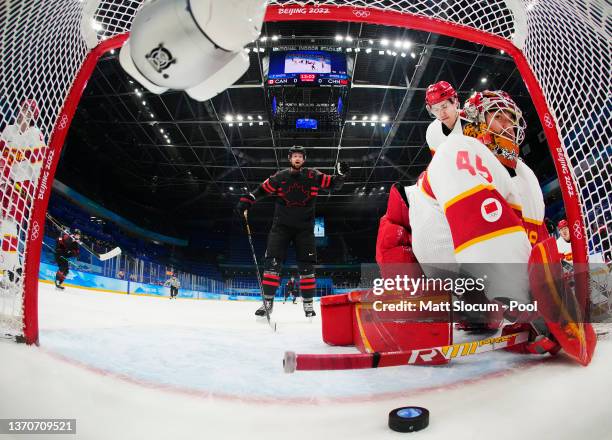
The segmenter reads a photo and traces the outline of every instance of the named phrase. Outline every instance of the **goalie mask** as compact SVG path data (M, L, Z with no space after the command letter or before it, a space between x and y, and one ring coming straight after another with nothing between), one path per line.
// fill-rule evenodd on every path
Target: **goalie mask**
M526 124L521 111L516 104L506 92L485 90L474 94L467 100L461 113L461 118L469 122L464 128L464 134L478 139L486 145L496 156L501 163L511 168L515 168L519 155L519 145L524 141Z

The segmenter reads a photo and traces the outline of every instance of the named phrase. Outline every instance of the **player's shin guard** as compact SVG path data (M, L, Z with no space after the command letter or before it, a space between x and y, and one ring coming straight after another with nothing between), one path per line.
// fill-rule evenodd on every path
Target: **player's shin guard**
M264 298L269 300L273 300L275 296L277 290L280 284L280 277L277 273L269 271L264 271L262 283L263 293Z
M316 289L316 280L314 274L309 274L305 275L300 275L300 292L305 301L307 298L311 299L314 297Z
M303 298L303 304L304 310L306 317L311 317L316 316L313 306L313 298L315 294L316 288L316 280L314 274L309 274L300 276L300 291Z

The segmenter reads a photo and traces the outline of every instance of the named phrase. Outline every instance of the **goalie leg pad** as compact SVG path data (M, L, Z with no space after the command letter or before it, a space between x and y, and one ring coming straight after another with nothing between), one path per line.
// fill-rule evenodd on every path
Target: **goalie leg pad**
M588 320L588 301L584 302L579 301L574 290L563 282L563 272L555 240L551 237L535 245L532 250L529 261L529 277L531 290L534 302L538 303L538 311L543 318L551 334L568 356L585 366L590 363L596 344L596 334L591 324Z

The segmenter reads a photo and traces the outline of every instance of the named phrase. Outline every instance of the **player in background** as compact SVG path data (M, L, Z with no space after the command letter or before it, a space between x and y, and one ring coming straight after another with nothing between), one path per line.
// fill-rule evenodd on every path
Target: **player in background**
M276 196L276 201L273 222L269 235L264 259L263 288L264 303L256 312L256 316L265 316L267 310L272 313L274 296L279 285L282 266L288 245L293 242L296 250L297 262L300 279L300 292L302 296L304 310L307 317L315 316L313 300L316 290L316 284L314 266L316 262L316 252L314 232L315 204L319 190L333 191L341 187L349 170L348 163L338 162L335 175L326 175L315 169L305 167L306 154L303 146L292 146L288 153L290 167L280 171L268 178L253 192L241 197L236 209L243 220L244 212L249 209L258 201L268 196Z
M376 248L376 260L379 264L384 277L392 277L405 271L410 265L417 262L411 247L411 229L408 217L408 204L406 186L398 182L391 186L388 202L387 212L380 220ZM445 81L440 81L427 87L425 97L425 103L428 113L436 119L429 124L426 133L426 140L433 158L436 151L446 140L449 135L454 134L463 135L458 96L453 86ZM415 272L410 276L417 276Z
M69 258L78 257L79 253L79 242L81 237L81 233L79 229L75 229L73 234L66 232L62 233L60 237L57 238L55 253L55 260L58 266L55 279L55 286L59 289L64 289L63 283L69 272Z
M284 298L283 303L285 303L287 299L290 295L293 296L293 302L294 304L296 299L295 290L296 288L295 277L292 276L287 282L286 287L285 285Z
M2 209L0 224L1 243L0 260L0 267L11 280L21 271L21 263L19 259L18 246L19 240L25 241L25 237L20 237L23 227L23 222L29 219L36 183L39 176L46 146L43 135L35 125L40 112L37 103L32 99L25 99L20 105L15 124L7 125L0 135L0 194Z
M429 125L426 132L426 140L432 155L433 156L438 148L445 142L447 137L452 133L462 134L462 126L460 118L459 103L458 97L454 88L447 81L440 81L427 87L425 98L426 108L430 115L436 119Z
M168 287L170 287L170 298L168 299L175 299L178 295L178 290L180 286L180 282L174 273L172 276L163 284Z
M560 235L556 242L557 242L557 247L562 257L563 261L569 264L573 264L573 260L569 227L566 218L559 221L557 227Z

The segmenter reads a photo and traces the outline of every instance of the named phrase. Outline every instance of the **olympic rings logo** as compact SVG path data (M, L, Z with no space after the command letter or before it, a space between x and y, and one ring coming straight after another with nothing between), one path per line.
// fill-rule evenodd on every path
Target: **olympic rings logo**
M37 240L39 236L40 228L40 227L37 221L35 221L32 226L32 230L31 237L32 240Z
M352 11L354 15L360 18L365 18L369 16L371 11L359 9L356 9Z
M64 113L61 118L58 124L58 128L62 131L65 127L66 129L68 119L66 114Z
M551 128L553 127L553 123L551 115L547 112L544 117L544 122L546 126L546 127Z
M582 232L582 228L580 227L580 223L581 222L577 221L573 223L574 234L577 239L582 239L583 237Z

